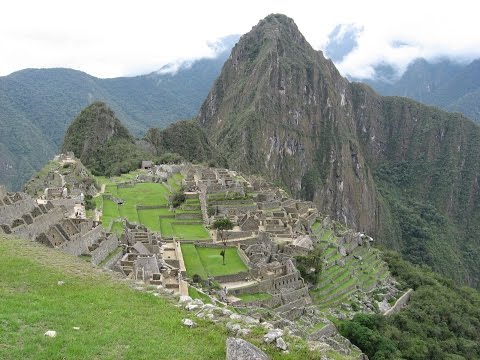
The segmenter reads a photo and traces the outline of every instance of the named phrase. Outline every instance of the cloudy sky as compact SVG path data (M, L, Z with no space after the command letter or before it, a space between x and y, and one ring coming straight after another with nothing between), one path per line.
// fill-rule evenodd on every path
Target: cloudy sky
M401 71L412 58L422 56L430 59L447 55L463 61L480 56L480 34L477 29L478 14L475 0L437 1L406 0L398 1L361 1L357 0L331 1L273 0L207 1L93 0L72 1L64 0L3 0L1 5L0 38L0 75L6 75L23 68L66 67L81 70L98 77L128 76L147 73L158 69L167 63L214 55L208 44L223 36L248 32L260 19L271 13L283 13L293 18L302 32L314 48L322 50L327 44L329 35L338 24L353 24L349 27L358 29L357 48L337 64L342 73L358 77L369 77L372 72L372 66L383 61L395 64Z

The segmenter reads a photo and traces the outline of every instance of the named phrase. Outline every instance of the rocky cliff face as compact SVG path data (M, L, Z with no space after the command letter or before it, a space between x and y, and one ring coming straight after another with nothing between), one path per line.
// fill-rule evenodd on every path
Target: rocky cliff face
M270 15L243 36L235 47L201 109L198 120L208 133L212 144L216 144L216 150L227 158L230 167L252 173L259 173L286 186L293 194L314 201L322 211L354 228L376 235L380 241L401 251L411 260L427 264L460 280L475 285L479 279L478 260L473 259L474 254L479 254L479 245L480 225L477 213L479 201L478 188L480 133L479 127L459 115L453 115L405 99L380 97L367 86L349 82L340 75L332 63L308 44L292 20L283 15Z

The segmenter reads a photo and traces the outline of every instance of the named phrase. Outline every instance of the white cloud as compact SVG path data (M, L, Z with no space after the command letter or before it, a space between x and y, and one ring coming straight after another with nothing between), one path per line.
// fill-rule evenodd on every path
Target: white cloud
M5 75L16 70L29 67L69 67L81 70L100 77L110 77L143 73L160 69L164 64L177 62L181 59L192 59L211 55L210 42L227 35L247 32L262 18L271 13L283 13L293 18L306 37L316 49L321 49L326 43L328 35L337 24L354 23L364 28L357 50L349 55L339 67L344 74L368 73L372 64L382 60L395 60L401 66L413 56L434 56L441 54L469 57L480 56L480 39L475 30L477 12L473 1L461 0L451 3L407 0L400 3L387 1L359 1L325 2L272 0L254 1L193 1L169 2L149 0L104 0L100 1L86 0L76 2L56 0L18 0L3 2L1 7L0 42L2 53L0 60L0 75ZM395 39L413 45L409 47L392 48L391 44Z

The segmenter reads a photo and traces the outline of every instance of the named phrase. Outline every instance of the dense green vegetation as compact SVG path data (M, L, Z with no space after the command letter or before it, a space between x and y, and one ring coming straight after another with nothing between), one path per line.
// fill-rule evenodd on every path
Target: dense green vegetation
M360 314L355 316L352 321L344 321L339 325L340 332L363 350L372 360L387 359L480 359L480 293L470 288L457 286L452 281L441 276L424 267L415 266L405 261L397 253L388 253L386 257L391 272L400 282L404 289L411 288L415 290L407 307L399 313L385 317L381 315L368 315Z
M63 152L72 151L94 175L104 175L108 176L117 175L138 169L142 161L152 157L148 153L136 145L134 138L130 135L128 131L115 116L114 112L104 103L99 102L95 102L80 113L68 128L62 147Z
M144 140L148 142L154 149L154 153L161 161L177 162L180 158L190 162L203 162L218 166L225 166L225 161L221 155L216 153L213 148L207 137L205 130L201 128L195 120L188 121L179 121L170 125L165 129L152 128L147 131Z

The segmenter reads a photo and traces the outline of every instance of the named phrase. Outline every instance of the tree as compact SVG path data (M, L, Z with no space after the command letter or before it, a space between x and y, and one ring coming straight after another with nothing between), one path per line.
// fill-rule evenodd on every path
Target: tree
M223 244L223 249L220 253L223 259L223 265L225 265L225 259L227 240L226 236L224 231L233 229L234 225L228 218L223 218L215 220L211 227L217 230L217 235L220 235L220 238Z

